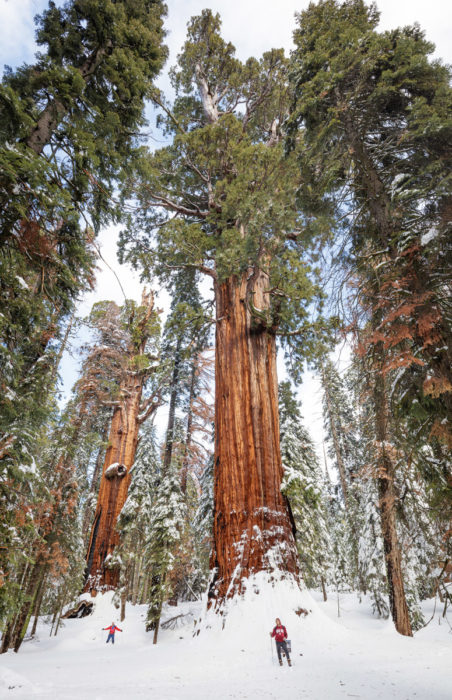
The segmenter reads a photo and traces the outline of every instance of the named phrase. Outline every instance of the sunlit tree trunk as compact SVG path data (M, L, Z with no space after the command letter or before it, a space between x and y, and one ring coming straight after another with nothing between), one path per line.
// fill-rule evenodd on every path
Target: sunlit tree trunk
M117 587L119 579L119 568L109 567L107 557L111 557L115 548L119 543L119 534L116 529L116 522L127 497L131 479L130 470L134 462L138 438L140 404L143 385L142 378L134 373L126 375L126 382L121 388L121 393L125 398L121 405L116 407L113 414L103 468L97 504L88 549L85 591L105 590Z
M275 336L258 315L268 308L267 277L261 270L238 278L233 277L215 286L217 314L215 379L216 383L215 417L214 547L211 564L216 569L209 596L219 604L229 597L243 590L245 579L260 571L268 572L269 580L291 575L298 577L298 567L293 525L287 500L281 493L282 469L279 442L279 423Z

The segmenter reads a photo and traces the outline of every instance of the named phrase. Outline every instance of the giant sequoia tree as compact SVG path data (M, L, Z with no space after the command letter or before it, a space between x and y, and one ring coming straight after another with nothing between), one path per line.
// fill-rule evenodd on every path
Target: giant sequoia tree
M36 21L39 52L33 64L6 71L0 85L0 307L0 494L5 520L0 524L2 545L0 567L7 567L14 524L11 516L28 489L27 476L20 466L32 463L38 436L48 416L46 399L55 387L58 343L66 320L80 295L94 284L95 268L94 232L119 214L113 195L117 182L130 165L143 117L145 96L164 59L162 20L164 7L160 0L69 0L59 8L52 2Z
M316 291L310 276L308 249L313 234L295 206L295 193L300 180L294 156L285 159L282 144L282 126L288 108L287 63L282 50L273 50L243 64L235 58L235 48L220 37L220 19L207 10L189 22L188 37L171 76L177 97L171 108L156 94L166 132L172 136L172 144L144 157L140 177L132 190L140 205L122 241L128 258L148 272L157 271L164 277L181 267L191 267L212 279L215 300L216 356L214 549L211 564L216 573L210 593L219 603L243 588L243 582L256 571L276 571L298 577L297 555L287 501L280 489L282 470L279 444L278 400L276 368L276 337L283 333L297 339L303 325L303 345L297 344L298 358L312 343L308 306Z
M355 336L369 382L369 396L373 406L375 463L392 614L399 633L412 634L405 597L396 522L397 494L395 490L397 431L391 417L397 404L417 425L410 434L425 449L441 450L440 442L451 441L447 430L451 413L452 388L447 277L450 199L450 92L448 70L438 62L429 62L428 55L433 49L417 26L380 33L376 31L379 16L375 6L367 7L362 0L325 0L301 13L295 35L296 47L291 71L295 93L289 128L293 140L303 130L304 142L299 160L306 182L300 193L305 210L311 214L348 213L347 225L360 314L352 320ZM437 483L452 478L444 461L437 475ZM424 409L416 414L415 405Z
M95 514L88 547L85 589L93 592L117 586L119 578L119 567L109 565L113 552L119 541L119 534L116 528L117 519L126 501L131 479L131 468L134 462L140 425L154 413L159 403L158 381L145 399L143 393L151 375L155 375L158 366L156 352L160 334L159 318L154 306L154 296L143 292L142 305L127 302L121 312L113 303L101 304L96 311L98 323L106 333L113 327L116 331L116 343L111 345L111 354L116 370L117 391L111 402L113 410Z

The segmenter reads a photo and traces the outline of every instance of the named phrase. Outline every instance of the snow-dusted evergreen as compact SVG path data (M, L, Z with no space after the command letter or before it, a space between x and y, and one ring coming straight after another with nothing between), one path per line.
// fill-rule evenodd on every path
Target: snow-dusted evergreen
M302 577L309 587L317 587L328 578L330 543L327 522L325 493L323 487L323 477L312 440L302 422L300 407L294 395L290 382L281 382L279 393L280 419L280 436L281 454L284 471L282 490L289 500L297 531L296 538L300 559Z

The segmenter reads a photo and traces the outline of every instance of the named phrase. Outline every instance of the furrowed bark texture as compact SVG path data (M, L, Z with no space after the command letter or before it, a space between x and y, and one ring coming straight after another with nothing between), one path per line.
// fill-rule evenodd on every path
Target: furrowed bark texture
M214 546L211 565L215 572L209 595L219 606L227 598L244 590L247 578L256 572L268 571L270 580L292 575L298 578L298 566L294 535L287 499L282 494L280 488L283 473L279 443L279 425L275 335L267 329L262 321L251 314L248 301L252 298L253 308L263 310L268 307L267 278L261 270L240 279L233 277L216 286L217 327L216 332L216 392L215 405L216 425L215 448L214 521Z
M84 591L108 590L117 587L119 579L119 568L107 568L105 561L119 543L119 534L116 529L117 518L126 500L131 479L130 469L133 465L138 439L140 401L142 392L142 377L130 373L127 377L127 385L122 387L125 400L122 405L115 408L112 419L109 435L109 440L104 462L97 504L88 548L86 578ZM115 469L107 471L114 464L118 465Z
M376 420L376 429L380 452L377 478L382 532L385 556L391 613L397 631L401 634L407 636L412 636L412 632L404 586L401 562L401 555L396 526L396 495L394 485L394 470L393 459L388 449L389 444L388 421L388 410L383 376L381 372L376 381L374 393Z

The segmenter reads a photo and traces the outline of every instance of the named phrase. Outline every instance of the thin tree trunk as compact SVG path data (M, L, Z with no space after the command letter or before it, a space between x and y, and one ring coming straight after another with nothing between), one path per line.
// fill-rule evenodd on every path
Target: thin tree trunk
M227 598L243 590L243 581L253 574L262 571L268 572L269 580L292 575L298 579L298 565L293 526L287 499L281 493L282 469L279 440L278 387L277 383L275 335L251 315L249 304L251 300L255 309L264 310L268 308L268 278L258 269L253 275L244 275L239 279L233 277L220 284L216 283L216 311L217 315L215 373L216 388L215 407L216 425L215 446L214 509L214 547L210 565L216 572L208 595L219 605Z
M66 587L65 587L62 594L61 601L58 612L58 617L54 634L54 636L57 636L62 616L62 612L64 607L66 595Z
M14 624L14 620L7 623L2 635L2 644L0 650L0 654L6 653L11 645L12 635Z
M141 574L141 570L142 560L141 555L136 562L135 560L134 574L132 590L132 605L136 605L138 602L139 589Z
M323 598L324 602L328 601L327 600L327 594L325 585L325 581L322 575L321 579L321 583Z
M125 619L126 615L126 610L127 592L127 588L125 585L124 588L121 592L121 602L120 615L120 619L121 623Z
M36 632L39 615L45 589L44 584L46 576L45 569L42 574L40 582L36 596L33 610L34 620L30 636L33 638Z
M39 589L41 578L44 574L44 568L41 562L37 561L33 567L25 590L25 599L21 607L15 623L11 641L11 645L16 653L18 652L25 636Z
M339 473L342 491L346 509L348 506L348 489L345 466L342 457L336 425L336 422L331 401L330 393L327 380L322 367L321 374L323 387L327 403L328 416L333 440L334 449L338 466Z
M184 495L186 494L189 462L189 454L191 443L193 428L193 404L195 392L196 376L198 367L197 362L197 358L193 358L190 385L190 390L188 406L188 410L186 436L184 450L184 455L181 472L181 490Z
M377 483L379 494L379 504L388 583L391 614L397 631L401 634L407 636L412 636L412 632L404 588L401 561L401 555L396 526L396 495L394 485L394 473L393 458L388 448L390 444L390 437L388 427L388 410L383 373L378 372L375 380L374 397L376 421L376 427L379 455Z
M52 620L50 634L49 636L52 636L53 632L53 629L58 616L58 613L59 609L57 606L56 608L53 615ZM57 602L58 604L58 601Z
M143 604L148 603L148 596L150 581L150 575L148 572L145 577L143 585L143 588L140 599L140 604Z
M180 354L181 340L178 336L173 369L168 417L168 422L166 434L166 439L163 463L163 473L168 474L170 469L174 439L174 432L176 405L179 389L178 383L181 359Z

